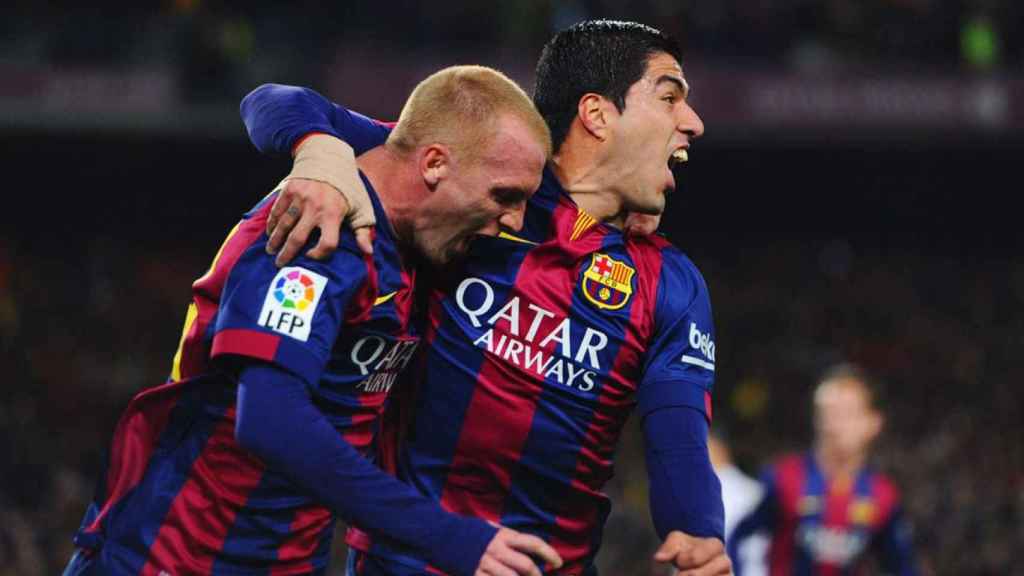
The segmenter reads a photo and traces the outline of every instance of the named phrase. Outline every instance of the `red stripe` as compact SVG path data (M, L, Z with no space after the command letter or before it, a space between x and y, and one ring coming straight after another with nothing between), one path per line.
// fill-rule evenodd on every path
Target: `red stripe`
M376 299L379 295L378 275L373 256L363 254L363 258L367 275L365 280L358 290L350 299L345 313L345 324L357 324L369 319L373 309ZM371 240L375 239L376 235L375 230L371 230Z
M661 252L650 244L641 240L627 243L627 252L638 270L637 289L632 296L634 300L630 305L630 320L624 331L623 340L597 401L598 405L582 441L572 485L573 493L579 496L570 500L556 519L557 530L553 531L551 543L571 568L583 568L572 564L582 561L591 551L593 536L598 521L596 500L608 498L600 492L611 473L614 449L633 404L645 347L643 343L649 342L653 334L653 322L661 270Z
M414 294L413 287L415 287L416 277L415 271L411 271L407 270L403 267L401 271L402 286L394 298L394 308L401 327L401 334L407 333L407 329L411 320L412 310L414 302Z
M573 511L555 517L555 525L549 542L562 558L564 562L563 568L567 573L576 574L583 568L583 561L589 553L593 544L592 532L598 519L598 507L594 505L588 506L575 506Z
M795 540L795 531L798 518L798 512L797 508L800 497L804 490L806 470L803 465L803 459L799 456L789 456L779 462L776 468L776 486L781 512L780 526L773 535L769 553L770 575L775 576L788 576L793 568L793 559Z
M105 502L95 521L86 530L91 532L98 530L102 521L109 510L116 503L141 480L155 446L180 396L183 386L182 382L174 382L146 390L136 395L120 418L114 434L106 480L107 492Z
M197 317L182 344L180 371L182 379L197 375L206 371L208 358L207 349L203 341L204 336L218 309L224 286L231 270L245 251L265 230L267 218L273 204L273 200L267 199L261 208L248 219L240 223L237 231L225 243L211 270L193 284L193 300L197 308Z
M627 244L627 250L637 270L637 289L633 297L638 299L631 310L631 320L625 343L628 349L642 350L646 347L639 344L649 342L653 335L654 320L656 316L657 298L663 259L661 250L648 242L631 237ZM640 357L628 358L632 366L640 366ZM616 362L616 373L620 363ZM636 306L637 302L643 306Z
M370 447L372 443L376 427L376 423L383 409L384 399L388 394L382 392L380 393L371 395L379 398L376 402L377 405L370 408L372 412L366 413L354 414L351 418L351 424L342 432L342 437L346 441L360 452L365 454Z
M328 509L320 506L307 506L297 512L290 527L290 533L278 549L278 557L279 563L272 566L270 572L271 576L284 576L294 574L302 574L312 571L313 567L311 559L319 546L323 532L331 522L332 514Z
M555 517L555 528L551 534L550 543L562 557L568 570L578 563L587 555L592 544L590 532L597 520L597 508L593 499L605 497L596 490L579 482L581 468L587 462L607 462L610 468L610 451L606 454L595 453L590 448L599 429L595 424L598 415L595 411L594 419L582 442L577 460L576 478L572 481L571 489L582 494L589 494L593 498L583 498L566 503L562 514ZM572 235L580 212L576 206L565 198L561 198L552 218L561 259L568 254L579 260L586 255L600 250L607 231L599 227L596 234L588 234L574 241ZM570 298L580 271L574 270L566 285L557 285L554 291ZM538 278L546 284L550 283L551 271L565 269L564 264L556 261ZM554 307L543 306L550 310L571 311L571 299ZM602 388L602 397L611 392L611 388ZM582 266L589 266L591 259L583 260ZM613 442L602 446L607 449L615 446Z
M900 498L898 490L892 482L886 477L880 474L876 474L873 478L871 484L871 494L875 508L872 520L872 525L875 530L878 530L887 522L894 511Z
M253 357L268 361L272 361L275 357L280 341L279 336L246 329L225 329L215 335L210 354L211 358L226 354L235 354Z
M453 511L495 521L499 520L511 483L511 474L519 460L531 426L537 401L543 389L543 384L495 355L486 352L464 419L441 499L442 505ZM532 303L548 310L566 313L571 309L571 299L577 271L566 269L563 263L564 254L555 250L532 250L525 257L517 273L516 282L508 297L526 294ZM576 214L576 207L563 204L555 209L554 220L561 232L559 240L566 245L573 245L568 240ZM501 320L494 327L493 340L494 350L498 351L499 341L508 331L508 320ZM539 333L545 333L553 329L563 319L556 317L543 319ZM520 311L520 326L529 325L524 304ZM555 342L549 342L545 354L558 354ZM581 250L580 243L575 243L577 253ZM539 348L539 336L534 344Z
M498 522L511 482L511 472L519 459L529 431L541 386L488 356L481 368L472 398L468 406L441 500L442 504L449 510ZM495 414L501 414L500 425L495 425Z
M239 509L243 507L250 493L258 484L263 474L264 465L240 448L234 439L235 411L233 406L217 425L202 452L193 464L189 478L175 498L151 547L148 561L141 573L145 576L157 576L161 569L173 574L209 573Z
M854 486L854 479L838 481L830 481L826 494L825 510L822 523L824 527L839 531L845 531L848 527L849 512ZM840 574L843 565L819 561L815 563L815 567L821 576L836 576Z

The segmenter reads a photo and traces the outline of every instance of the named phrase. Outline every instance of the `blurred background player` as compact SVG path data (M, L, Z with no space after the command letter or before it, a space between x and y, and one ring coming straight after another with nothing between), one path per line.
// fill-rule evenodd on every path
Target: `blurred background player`
M94 574L321 574L327 569L335 515L402 542L453 574L540 575L530 555L557 568L561 562L550 546L537 539L470 518L454 516L371 463L380 412L399 373L409 365L419 343L419 326L413 319L414 263L422 259L440 267L464 255L467 238L520 227L526 200L537 187L551 146L547 128L527 97L512 81L490 68L471 66L447 68L427 78L414 89L390 138L358 158L359 172L371 194L376 219L374 257L363 257L350 233L330 258L320 262L301 255L292 265L278 270L266 249L266 221L273 195L262 200L229 234L208 273L197 281L169 383L143 391L133 399L115 431L109 473L74 542L80 547L66 571L67 576Z
M768 563L771 576L849 575L862 573L866 563L874 560L884 573L902 576L914 576L917 572L911 546L909 529L903 516L899 491L887 477L873 468L869 461L871 445L883 428L884 418L877 404L877 392L865 372L857 366L844 364L829 369L821 378L813 396L815 442L811 452L783 457L771 466L762 476L764 495L754 511L739 522L727 544L738 574L744 574L736 553L747 538L759 531L768 531L771 535Z
M654 527L663 541L653 560L714 575L730 572L723 545L720 487L710 465L706 445L715 359L711 306L703 277L690 260L661 237L631 238L622 232L629 212L659 215L676 185L671 168L674 160L685 161L690 143L704 133L703 122L687 102L689 87L682 71L680 45L660 31L632 22L586 21L559 32L546 45L539 60L534 101L550 127L555 150L539 192L529 201L522 233L477 240L464 265L441 277L432 296L430 346L407 440L399 448L398 474L449 509L520 528L548 539L566 560L567 573L592 574L610 502L602 490L611 473L614 449L626 419L636 406L644 426ZM344 138L359 152L387 135L387 127L330 102L309 89L267 84L246 97L241 107L249 134L260 151L283 153L308 133L321 132ZM369 539L354 530L348 539L368 573L418 573L428 568L419 557L380 539Z
M725 514L725 541L728 543L738 522L754 510L761 500L763 490L759 482L746 474L734 463L728 437L722 425L716 423L711 429L708 440L708 447L712 465L722 485L722 496ZM743 573L747 576L762 576L767 573L763 558L769 541L763 534L755 534L746 539L733 560L734 564L743 564Z

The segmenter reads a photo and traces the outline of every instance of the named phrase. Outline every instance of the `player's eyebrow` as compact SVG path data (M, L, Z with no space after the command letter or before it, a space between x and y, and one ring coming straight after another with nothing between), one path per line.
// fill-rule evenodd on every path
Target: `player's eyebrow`
M656 80L655 85L656 87L666 82L675 84L682 93L685 100L689 96L690 88L685 79L676 76L668 75L662 75Z

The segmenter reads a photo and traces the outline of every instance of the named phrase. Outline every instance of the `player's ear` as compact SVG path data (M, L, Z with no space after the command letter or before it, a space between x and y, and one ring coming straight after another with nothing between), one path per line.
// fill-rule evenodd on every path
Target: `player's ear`
M873 442L880 435L884 428L885 423L885 419L883 415L880 411L872 409L868 414L868 441Z
M432 144L424 148L419 158L419 167L423 178L428 187L432 190L444 179L448 176L448 173L451 168L451 158L450 151L446 145L439 144Z
M876 436L880 434L884 429L885 425L885 416L879 411L876 410L872 412L873 416L873 421L874 435Z
M598 140L603 141L607 138L609 128L610 112L607 106L611 104L607 99L600 95L595 93L587 93L582 96L578 103L577 115L583 128Z

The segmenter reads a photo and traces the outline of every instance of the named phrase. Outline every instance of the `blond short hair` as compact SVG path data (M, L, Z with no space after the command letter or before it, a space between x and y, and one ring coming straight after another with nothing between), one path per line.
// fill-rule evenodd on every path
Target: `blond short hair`
M446 68L433 74L418 84L409 97L387 142L388 146L402 154L408 154L422 146L439 143L449 146L455 156L471 157L483 150L493 137L499 118L506 114L521 120L544 146L546 157L551 155L551 140L550 131L529 97L517 84L499 71L484 66L463 65Z
M825 370L819 379L816 391L828 384L839 384L845 386L851 386L859 389L863 392L867 405L872 409L879 411L883 401L880 387L872 375L863 367L857 364L844 362L831 366Z

